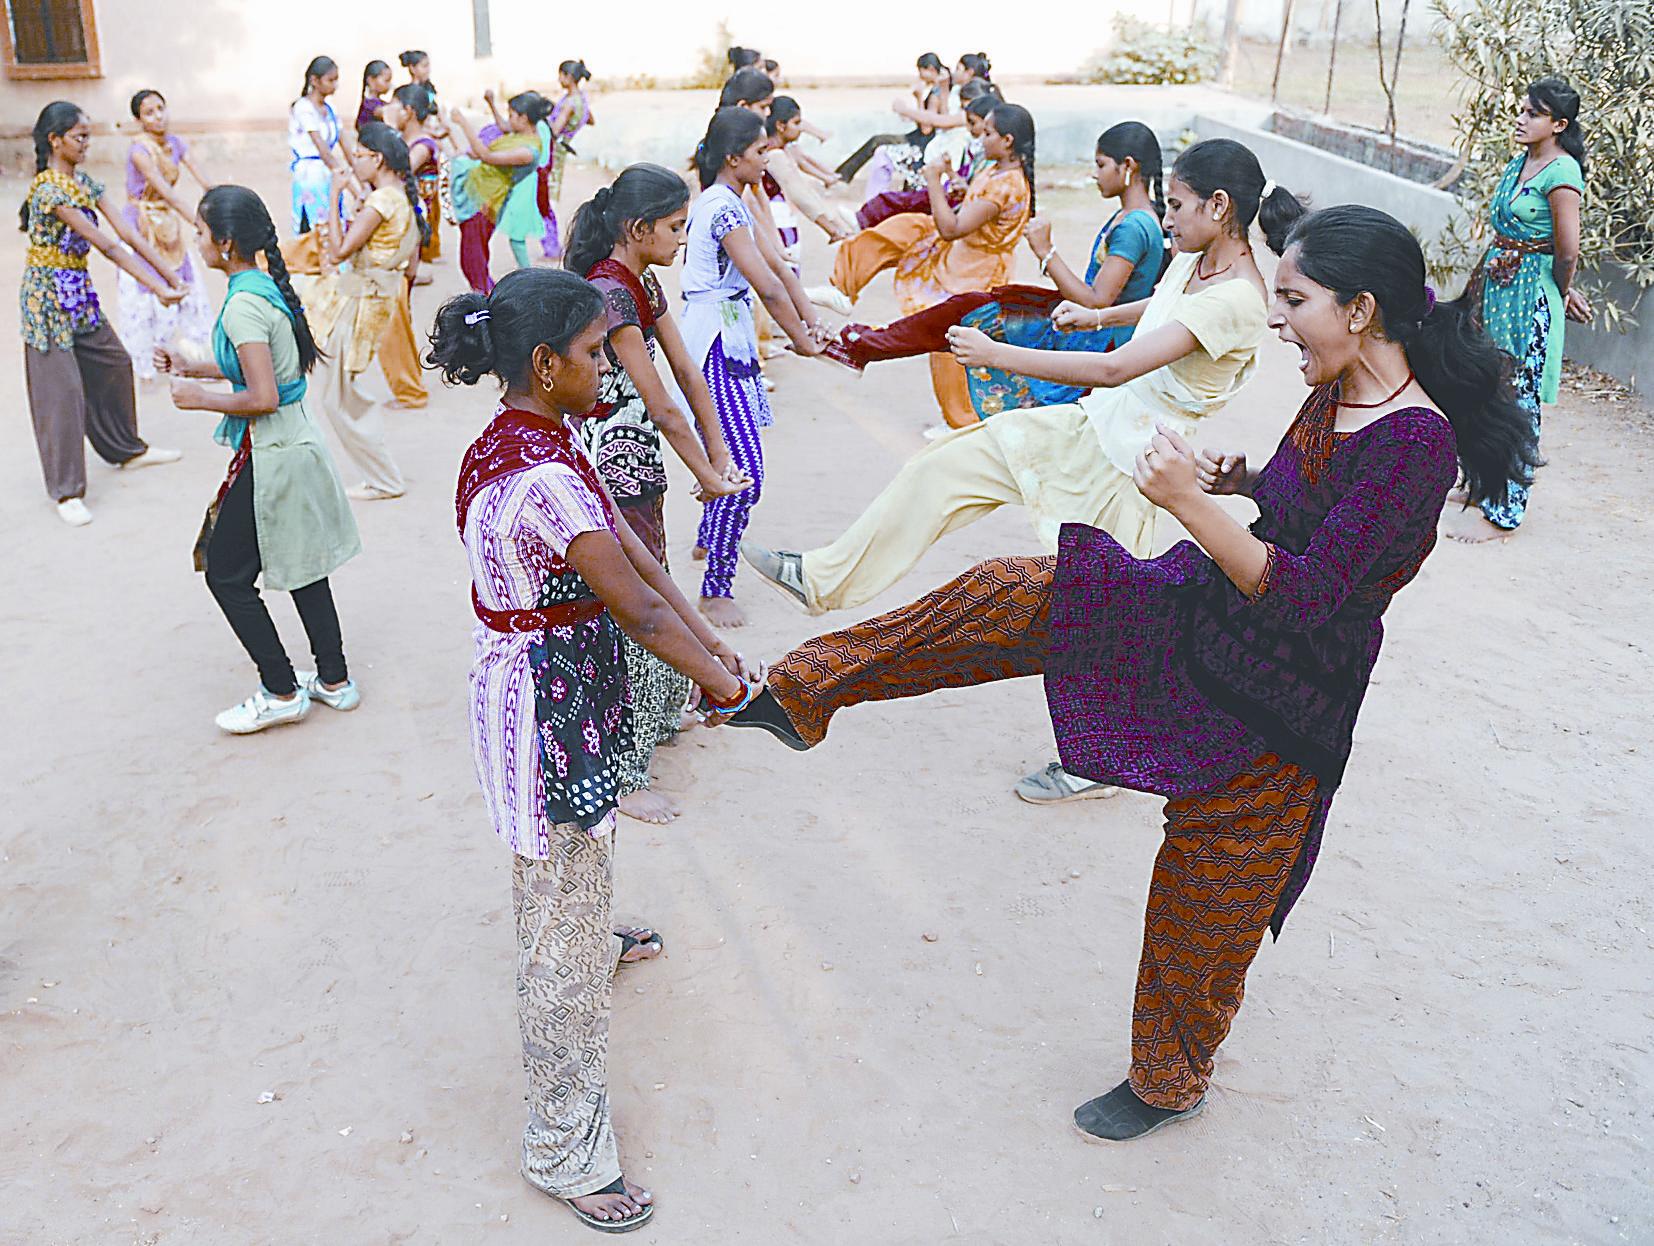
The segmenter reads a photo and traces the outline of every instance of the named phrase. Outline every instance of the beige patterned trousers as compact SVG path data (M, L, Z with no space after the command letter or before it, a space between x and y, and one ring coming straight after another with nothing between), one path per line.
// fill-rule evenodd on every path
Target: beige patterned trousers
M553 827L550 860L514 856L513 897L518 949L517 998L527 1084L528 1120L523 1139L522 1173L530 1183L556 1197L571 1198L601 1190L622 1175L605 1083L612 980L622 945L611 929L612 833L596 838L572 823Z

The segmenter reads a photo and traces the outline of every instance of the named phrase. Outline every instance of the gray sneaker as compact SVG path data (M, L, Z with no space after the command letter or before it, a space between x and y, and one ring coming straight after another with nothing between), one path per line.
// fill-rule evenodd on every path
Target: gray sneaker
M1024 801L1039 805L1052 805L1088 799L1113 797L1120 791L1119 787L1083 779L1065 772L1060 762L1051 762L1040 770L1021 779L1014 787L1015 794Z
M308 694L312 701L319 702L336 711L347 712L356 709L360 703L360 692L353 679L347 679L343 686L336 689L327 689L313 670L295 669L295 680Z
M793 552L774 551L750 541L741 541L739 548L744 561L771 587L795 606L809 613L810 606L803 576L801 555Z

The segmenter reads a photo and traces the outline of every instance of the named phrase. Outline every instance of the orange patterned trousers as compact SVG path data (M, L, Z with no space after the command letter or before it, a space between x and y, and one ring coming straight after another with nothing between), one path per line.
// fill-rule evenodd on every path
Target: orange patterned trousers
M1310 773L1267 752L1215 790L1167 802L1165 836L1151 877L1133 1015L1131 1086L1144 1101L1168 1109L1187 1109L1204 1095L1219 1048L1242 1002L1245 978L1319 809L1318 783ZM769 687L808 744L820 743L836 710L862 703L923 695L927 692L1044 673L1055 557L990 559L908 606L802 643L771 669Z

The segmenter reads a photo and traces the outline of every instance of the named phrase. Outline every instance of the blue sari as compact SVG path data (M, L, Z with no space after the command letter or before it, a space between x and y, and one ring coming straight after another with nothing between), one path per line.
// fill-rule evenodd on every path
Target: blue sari
M1050 291L1042 297L1020 297L1023 286L1000 291L1001 298L967 314L961 322L999 341L1038 350L1105 352L1130 341L1134 327L1125 326L1067 332L1056 329L1049 317L1059 297ZM1164 238L1158 221L1150 211L1117 211L1098 232L1085 274L1085 283L1091 286L1107 258L1124 258L1133 264L1133 269L1116 302L1132 303L1150 296L1163 266ZM972 405L982 419L1009 409L1057 405L1077 401L1086 389L1037 380L985 366L966 370Z

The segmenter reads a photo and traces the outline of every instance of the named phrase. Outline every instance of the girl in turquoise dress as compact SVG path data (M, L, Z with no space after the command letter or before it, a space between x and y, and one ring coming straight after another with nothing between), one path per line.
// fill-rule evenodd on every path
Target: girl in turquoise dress
M1564 79L1552 77L1531 84L1518 115L1514 137L1524 150L1504 168L1489 210L1493 238L1468 292L1473 305L1478 301L1484 326L1492 341L1515 360L1514 379L1520 404L1531 413L1537 444L1543 405L1557 401L1563 352L1565 318L1588 324L1593 312L1583 295L1570 287L1577 268L1586 153L1578 120L1579 96ZM1446 534L1468 543L1506 539L1523 522L1530 489L1525 484L1511 483L1504 498L1484 500L1478 511L1448 517Z

